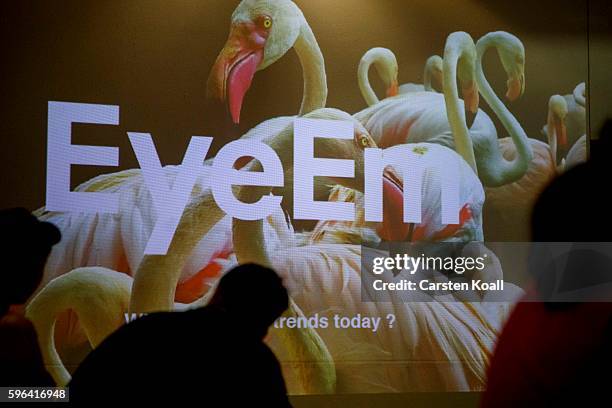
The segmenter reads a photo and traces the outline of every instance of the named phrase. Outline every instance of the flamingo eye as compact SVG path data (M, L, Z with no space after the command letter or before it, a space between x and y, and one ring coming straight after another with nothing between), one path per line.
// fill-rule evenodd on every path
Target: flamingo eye
M264 16L262 22L263 27L267 29L271 28L272 24L272 20L270 17L266 16Z
M362 148L366 148L369 147L370 144L368 139L367 136L363 135L360 135L359 139L359 143Z

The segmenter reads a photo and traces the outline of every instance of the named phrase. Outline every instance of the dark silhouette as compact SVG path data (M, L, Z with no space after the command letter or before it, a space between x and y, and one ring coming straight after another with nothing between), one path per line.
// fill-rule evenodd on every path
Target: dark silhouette
M76 371L70 384L70 401L79 402L122 401L127 402L191 401L202 406L237 406L239 401L248 400L248 406L279 407L290 407L279 363L272 352L263 341L269 327L288 307L288 294L275 271L256 265L249 264L237 267L223 276L208 306L183 312L154 313L135 320L110 335L99 347L92 351ZM212 403L213 399L223 403Z
M551 278L550 273L555 269L551 264L540 271L534 271L534 285L527 296L531 302L522 302L517 305L503 330L493 355L488 377L487 389L482 402L482 407L523 407L598 406L608 399L609 370L612 365L612 303L594 302L554 302L555 291L583 288L612 281L612 268L610 256L591 250L592 246L578 243L609 242L612 229L612 217L608 190L612 152L612 121L607 121L598 143L591 144L591 158L588 163L580 165L557 178L542 194L535 206L532 218L532 235L535 242L573 242L575 249L568 256L565 269L560 277Z
M25 209L12 209L0 211L0 258L3 263L0 287L0 386L54 386L54 383L44 367L37 340L37 335L31 322L25 318L19 308L10 306L23 305L38 287L42 278L46 261L53 245L60 241L61 235L58 229L50 223L41 222Z

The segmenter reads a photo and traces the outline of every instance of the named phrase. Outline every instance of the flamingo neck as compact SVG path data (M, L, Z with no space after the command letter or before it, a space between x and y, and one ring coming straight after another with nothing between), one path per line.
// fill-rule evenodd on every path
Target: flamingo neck
M266 243L263 220L251 221L242 220L235 218L232 221L232 232L234 251L239 264L253 263L270 268L272 265L266 250ZM272 191L272 187L267 187L242 186L235 189L235 196L239 201L252 203L258 201L262 196L269 195ZM261 164L256 161L250 164L248 171L263 171Z
M423 81L424 90L429 92L436 91L433 87L433 81L434 79L433 74L435 67L436 62L440 57L435 55L430 57L429 57L426 63L424 68Z
M574 90L573 93L574 98L576 102L576 103L584 108L586 108L586 85L583 81L582 83L578 84Z
M483 56L488 49L493 47L497 48L500 46L499 39L494 36L486 36L480 39L476 46L477 55L476 78L481 94L494 112L513 141L517 152L516 158L509 162L500 155L498 158L499 163L489 163L491 172L487 172L490 178L486 184L490 186L499 186L516 181L522 177L527 170L529 164L533 158L533 153L527 136L520 124L495 93L489 83L484 74L482 61Z
M470 65L475 57L473 49L473 41L469 35L465 33L456 33L450 36L445 47L443 67L443 91L448 118L455 144L456 151L472 168L477 174L477 170L472 141L470 137L466 122L465 112L461 107L457 84L458 64L461 59L466 65Z
M294 45L297 54L303 69L304 90L303 97L299 113L300 116L321 108L325 107L327 99L327 82L324 58L313 32L307 23L303 22L300 33Z
M237 259L240 264L253 263L268 267L272 267L272 263L266 248L267 248L266 238L264 232L264 220L250 221L242 220L234 218L232 221L232 232L234 251ZM293 162L285 157L287 153L292 152L293 144L293 129L287 128L277 137L270 142L270 146L277 152L283 164L283 173L287 175L288 169L293 168ZM240 201L246 203L251 203L256 202L262 197L268 195L272 192L272 188L268 186L257 187L255 186L241 186L234 189L235 197ZM246 170L253 172L259 172L263 171L263 167L259 161L252 161Z
M135 274L130 303L130 313L145 313L161 311L169 311L173 309L176 289L183 268L194 249L205 234L222 219L225 214L217 205L211 192L208 188L198 197L192 199L183 214L167 254L163 256L145 256Z
M266 250L267 246L263 228L264 226L263 220L253 221L249 221L233 219L232 232L234 240L234 249L237 259L240 264L253 263L267 267L272 267L272 262Z
M549 145L549 149L551 156L552 163L557 167L557 135L555 130L554 121L554 114L551 109L549 109L547 121L547 140Z
M135 274L130 303L130 312L141 313L173 310L176 287L182 271L188 259L202 238L220 221L227 215L217 204L211 191L208 187L196 197L192 198L184 212L166 256L145 256ZM266 246L263 231L263 221L249 222L234 219L234 231L233 242L236 255L241 263L248 261L270 266L270 262L265 251ZM289 127L271 139L268 143L277 153L283 164L284 173L293 167L293 161L287 157L293 150L293 129ZM257 201L261 196L271 192L271 187L242 187L234 186L234 196L245 203ZM263 170L260 161L254 160L242 170L251 172ZM236 227L237 224L246 228ZM210 174L205 172L204 177Z
M376 63L379 56L374 53L368 53L362 59L359 65L358 72L358 82L361 93L368 106L372 106L380 102L370 83L369 78L369 71L372 64Z
M429 92L433 91L432 82L433 80L431 71L429 65L426 65L423 75L423 82L424 90Z

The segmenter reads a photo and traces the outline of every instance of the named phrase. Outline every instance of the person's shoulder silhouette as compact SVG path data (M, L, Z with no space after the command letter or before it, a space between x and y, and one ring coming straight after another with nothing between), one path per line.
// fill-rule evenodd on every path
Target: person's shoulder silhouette
M53 386L54 382L45 369L39 348L36 333L31 322L23 316L22 306L36 290L42 279L45 264L52 247L62 238L59 230L52 224L40 221L28 211L21 208L0 211L0 257L3 261L2 280L0 287L0 386Z
M612 363L612 303L591 301L557 302L555 297L559 292L584 288L604 282L608 284L612 281L612 268L608 255L594 250L594 243L608 243L612 224L605 181L612 167L612 121L608 120L602 131L599 140L592 142L589 161L575 167L553 180L537 200L532 213L532 238L535 247L545 242L550 249L558 243L569 244L572 249L564 260L553 258L551 253L537 255L551 261L544 267L530 271L535 279L528 301L518 303L505 325L497 342L488 372L487 387L481 404L483 408L493 407L544 406L596 406L607 398L607 377L601 375ZM555 275L562 263L564 267L562 275Z
M288 294L277 274L272 270L257 265L249 264L236 267L221 278L208 305L201 308L179 312L154 313L140 318L124 326L111 335L87 357L75 373L70 385L71 399L77 402L119 398L125 401L142 401L222 398L228 407L245 397L254 403L281 407L289 405L280 365L272 352L263 341L269 327L288 307Z

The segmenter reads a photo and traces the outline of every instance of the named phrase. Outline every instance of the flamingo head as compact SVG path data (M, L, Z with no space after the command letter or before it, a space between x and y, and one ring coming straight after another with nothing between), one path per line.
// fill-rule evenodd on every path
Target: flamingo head
M430 56L426 62L426 68L425 68L427 75L429 75L433 83L441 85L443 84L443 59L438 55Z
M365 176L365 162L364 151L368 148L377 148L376 143L362 124L347 113L331 108L323 108L305 115L304 118L351 121L354 125L354 139L318 138L315 143L315 157L353 160L355 164L354 178L341 178L329 177L329 184L336 184L363 192ZM392 166L387 166L383 172L383 203L384 221L377 227L377 232L380 237L389 241L404 241L411 226L403 222L403 207L404 199L402 179Z
M343 178L329 177L329 184L335 184L359 191L363 191L365 176L365 158L364 153L365 149L377 147L376 143L362 124L347 113L331 108L324 108L305 114L304 118L351 121L354 125L354 139L318 138L315 143L314 157L353 160L355 164L354 178ZM407 234L407 224L397 221L397 217L403 217L403 185L401 178L390 165L383 171L383 197L385 220L384 224L381 228L388 233L378 235L392 241L404 240ZM400 215L394 217L395 213Z
M392 81L387 88L386 92L386 96L389 97L397 96L399 93L399 85L397 80L393 81Z
M550 139L556 136L559 146L563 147L567 147L568 142L565 121L565 119L568 113L568 107L565 98L559 95L553 95L549 101L549 109L547 127L547 132L549 140L549 144L551 144Z
M479 92L476 80L476 65L477 53L472 39L470 35L464 32L455 32L448 35L444 56L451 56L447 61L443 61L443 67L453 59L452 55L456 47L460 52L457 64L457 75L461 88L462 94L466 108L475 115L478 111L479 101Z
M507 91L506 96L510 101L514 101L523 95L525 88L525 50L521 41L515 36L506 32L496 32L487 35L494 35L497 43L499 56L507 76Z
M374 64L376 70L386 87L386 97L392 97L398 95L399 92L398 75L399 70L397 60L394 54L389 49L378 47L367 52L365 58L371 53L375 53L376 57Z
M219 54L209 76L207 87L209 97L216 98L227 104L234 123L239 123L242 104L247 91L250 87L256 71L265 69L284 55L295 44L305 19L299 8L291 0L243 0L234 11L232 17L229 36L223 48Z
M338 184L355 190L362 191L365 177L364 173L365 169L364 165L365 161L364 152L366 148L376 148L377 144L362 124L347 113L333 108L323 108L304 115L304 118L328 120L340 120L353 123L354 129L354 135L352 139L320 138L316 139L314 145L314 156L320 158L341 159L354 161L355 165L355 174L353 179L329 177L331 184Z

